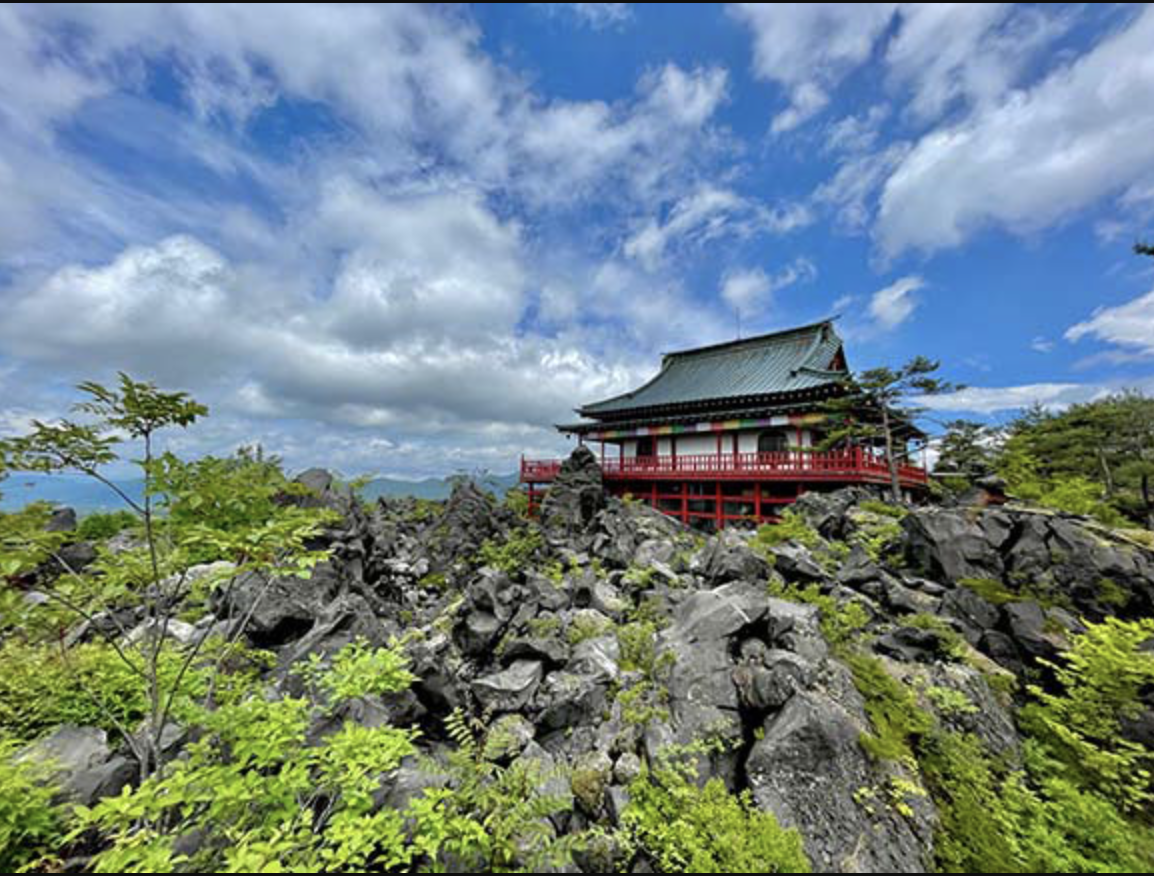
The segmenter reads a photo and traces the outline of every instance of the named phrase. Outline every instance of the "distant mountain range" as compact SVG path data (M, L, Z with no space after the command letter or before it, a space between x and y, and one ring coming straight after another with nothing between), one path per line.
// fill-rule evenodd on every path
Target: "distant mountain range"
M33 501L43 500L62 506L69 506L82 513L119 509L123 504L108 487L85 477L70 475L49 475L30 473L16 473L0 483L0 510L14 511ZM414 481L392 478L375 478L360 491L365 498L371 500L380 497L410 497L443 501L451 493L452 483L450 478L431 478ZM517 482L517 474L503 475L487 475L476 478L478 485L497 495L502 495ZM116 481L117 486L133 498L140 498L144 483L139 479Z

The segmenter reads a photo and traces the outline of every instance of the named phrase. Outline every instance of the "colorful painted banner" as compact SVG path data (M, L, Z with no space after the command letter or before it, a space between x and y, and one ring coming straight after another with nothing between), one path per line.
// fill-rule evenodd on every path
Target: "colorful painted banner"
M784 426L806 426L822 422L826 417L818 412L805 414L777 415L767 418L741 419L683 424L671 424L656 426L644 426L628 429L599 431L587 433L586 437L591 440L601 441L648 436L662 436L692 433L722 432Z

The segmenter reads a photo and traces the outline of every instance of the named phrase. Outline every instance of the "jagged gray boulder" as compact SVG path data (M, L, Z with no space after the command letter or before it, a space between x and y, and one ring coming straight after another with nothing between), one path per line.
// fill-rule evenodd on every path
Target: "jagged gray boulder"
M930 811L919 812L913 822L881 803L872 814L861 804L862 789L878 788L883 781L858 743L863 727L842 704L817 692L801 692L788 699L783 708L766 721L762 738L754 743L744 767L755 800L760 808L772 812L785 827L798 827L815 872L928 872L932 867L932 827Z
M44 766L63 797L78 804L90 806L102 797L117 793L137 777L137 766L125 757L112 755L105 730L68 724L59 727L49 735L28 746L17 754L17 759L38 763Z
M51 533L60 532L73 532L77 527L77 516L75 510L70 507L60 507L53 510L49 519L45 525L44 530Z
M718 585L733 581L751 581L764 580L770 570L770 563L749 549L747 541L735 530L723 530L710 538L696 559L696 563L703 577L712 585Z
M579 533L589 530L598 514L606 506L600 465L589 447L579 445L563 463L558 474L549 488L540 510L541 523L548 529L564 532Z
M513 712L526 706L537 690L543 676L543 663L535 660L518 660L502 671L476 679L471 686L474 694L484 709L498 712Z
M1002 559L982 527L962 512L942 509L916 509L901 520L905 533L905 554L912 568L934 579L955 582L965 578L1000 578L1004 570Z
M244 631L250 642L257 647L276 647L301 638L312 628L317 618L340 590L340 583L335 570L329 563L316 566L308 579L294 577L272 578L256 573L246 573L238 577L231 586L213 591L212 606L217 617L231 623L246 622Z

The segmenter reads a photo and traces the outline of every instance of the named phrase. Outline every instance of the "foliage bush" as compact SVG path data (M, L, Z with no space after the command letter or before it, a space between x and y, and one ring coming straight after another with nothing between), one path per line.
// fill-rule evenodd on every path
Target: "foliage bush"
M566 633L567 640L570 645L575 646L585 641L597 638L608 633L613 627L612 621L607 618L588 614L578 614L570 621Z
M624 671L641 671L646 679L655 681L675 663L677 657L671 650L658 655L658 625L651 621L634 621L618 627L617 638L620 650L619 666Z
M571 810L573 801L566 794L549 791L564 785L565 774L547 769L536 761L519 759L506 768L487 757L489 731L467 720L457 711L446 720L448 733L457 746L444 763L429 764L429 770L447 774L449 787L427 791L405 812L413 827L412 845L424 861L422 868L443 872L450 863L459 872L550 872L566 866L583 843L581 835L557 836L551 820Z
M534 528L524 527L510 532L505 542L499 543L489 539L482 544L478 559L480 565L491 567L510 575L516 575L531 567L535 556L543 544L542 535Z
M782 514L778 522L764 525L758 529L751 545L764 554L774 547L792 541L813 548L821 542L821 536L797 512L787 509Z
M747 791L737 795L729 793L720 779L713 778L700 789L694 781L694 767L672 755L655 769L647 770L629 786L629 803L621 817L621 829L627 849L644 855L657 872L724 873L748 873L811 872L798 831L781 827L772 813L758 811Z
M310 654L307 660L293 667L293 672L302 676L317 696L323 693L328 702L339 703L368 696L392 693L407 689L416 678L407 668L407 660L396 647L373 649L365 639L359 638L340 650L333 658L329 667L324 667L325 660L317 653Z
M989 873L1012 872L1138 872L1147 870L1154 843L1149 828L1127 820L1107 799L1083 789L1066 777L1066 768L1035 741L1025 743L1024 768L1013 769L993 758L975 735L939 732L928 737L921 749L921 765L938 809L940 824L935 841L936 860L943 871Z
M1089 624L1054 671L1059 688L1055 693L1031 687L1034 700L1021 711L1021 726L1026 733L1021 766L1013 766L991 756L977 736L936 730L924 737L918 747L920 766L932 791L941 821L935 845L939 864L946 871L964 872L1145 872L1154 856L1154 832L1149 823L1151 751L1122 737L1119 722L1141 709L1139 695L1154 679L1154 655L1140 649L1154 632L1154 620L1126 623L1112 618L1101 624Z
M1008 589L1001 581L984 578L963 578L958 581L959 585L965 587L986 601L994 605L1000 605L1017 600L1019 595Z
M772 597L813 605L819 609L821 629L826 640L834 650L840 652L847 648L861 633L869 623L870 617L865 607L857 601L840 601L832 595L822 593L817 583L802 587L793 583L788 584L772 578L767 589Z
M1121 721L1137 717L1144 708L1138 694L1154 684L1154 654L1142 646L1154 637L1154 619L1126 622L1110 617L1100 624L1089 624L1057 664L1049 664L1062 691L1055 694L1034 686L1029 689L1036 700L1022 711L1023 725L1052 748L1084 785L1095 790L1126 811L1136 811L1154 800L1151 772L1154 767L1154 753L1121 735Z
M75 533L76 537L82 540L96 542L103 541L140 524L140 517L125 509L112 512L97 512L86 515L79 522Z
M64 821L64 809L54 802L55 789L51 782L51 767L31 761L20 761L15 757L20 746L15 740L0 741L0 872L15 872L51 851L61 834Z
M94 829L111 843L92 860L96 872L171 872L173 867L186 864L206 872L268 872L272 869L357 869L372 865L396 866L407 861L398 812L373 813L373 796L382 775L413 753L414 732L387 726L368 728L349 722L315 746L307 741L311 709L309 700L289 697L271 701L256 693L193 717L199 736L184 756L117 797L106 798L90 809L79 808L75 837ZM391 651L374 652L355 642L337 655L331 673L315 673L312 680L337 695L402 690L410 681L400 656ZM177 836L203 832L211 839L188 857L173 852ZM386 671L367 680L353 681L356 671L382 666Z
M146 714L147 702L141 679L106 643L100 642L79 645L63 651L58 647L26 644L13 638L0 647L0 730L16 738L30 740L64 723L98 726L115 733L114 720L133 727ZM140 661L140 653L132 651L130 657Z
M870 499L859 502L858 506L861 510L869 512L877 515L889 517L900 520L907 516L909 511L906 507L889 503L881 500Z
M855 685L865 701L865 709L874 729L874 734L863 734L861 741L863 748L876 759L900 761L908 765L916 765L913 747L919 737L927 733L932 727L932 716L919 707L916 696L911 689L890 675L877 657L854 651L843 658L852 672Z
M61 650L58 646L28 644L12 638L0 647L0 731L12 737L28 741L64 723L99 727L115 735L121 728L135 728L148 712L147 690L141 674L148 658L143 647L123 645L119 655L108 642L96 641ZM181 675L184 655L172 649L159 652L158 673L165 690L175 690L173 717L183 717L207 693L212 666L219 660L223 667L212 688L218 701L242 695L254 684L261 669L267 664L267 656L238 644L227 645L220 639L206 643L195 666ZM232 659L220 660L225 653Z

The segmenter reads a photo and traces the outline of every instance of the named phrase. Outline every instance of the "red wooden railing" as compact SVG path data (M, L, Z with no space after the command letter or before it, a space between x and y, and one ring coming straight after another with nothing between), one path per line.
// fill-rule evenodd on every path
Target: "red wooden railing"
M605 459L603 466L604 477L609 480L661 480L687 478L729 480L831 480L887 482L890 471L885 460L859 447L846 450L829 451L795 450L767 453L731 453ZM521 481L527 483L547 483L555 478L561 466L561 460L521 460ZM899 478L903 484L925 484L929 477L922 467L907 464L899 466Z

